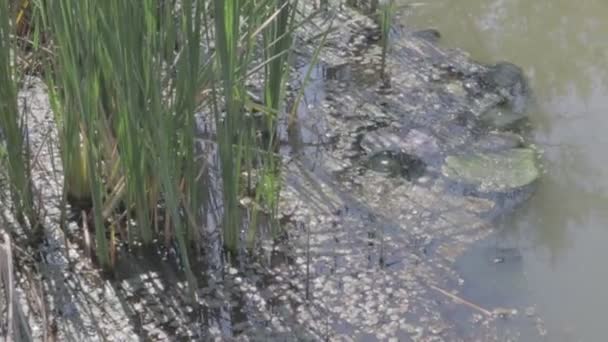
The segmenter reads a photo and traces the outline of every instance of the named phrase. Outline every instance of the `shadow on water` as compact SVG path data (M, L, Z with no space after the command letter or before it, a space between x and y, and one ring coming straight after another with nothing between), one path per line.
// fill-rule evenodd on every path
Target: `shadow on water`
M199 284L193 300L190 294L187 283L173 249L159 244L145 248L135 248L118 260L112 282L114 291L120 300L120 305L130 318L137 334L145 338L156 340L176 339L204 341L216 338L228 339L243 336L259 339L278 338L293 336L307 337L307 332L298 333L299 323L287 316L280 318L285 321L279 325L275 322L277 312L286 304L276 299L283 297L287 291L285 279L277 279L272 270L292 267L294 263L293 256L285 250L288 242L272 238L267 224L262 224L266 229L265 240L269 242L252 255L243 250L238 260L229 263L224 254L221 239L221 232L215 222L209 222L204 243L200 255L192 257L192 268ZM302 302L293 302L294 307L301 306ZM302 289L295 289L303 296ZM282 330L283 323L288 329Z

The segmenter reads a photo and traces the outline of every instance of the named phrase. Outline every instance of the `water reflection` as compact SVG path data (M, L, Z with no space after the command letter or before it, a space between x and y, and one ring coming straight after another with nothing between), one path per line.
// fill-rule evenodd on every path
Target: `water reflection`
M529 112L535 127L534 139L543 150L547 172L534 199L512 220L504 223L503 231L496 241L496 246L507 243L522 251L521 262L528 292L547 318L547 325L557 331L554 340L604 340L605 310L608 306L608 296L604 292L608 285L608 273L603 262L608 258L608 249L604 247L608 239L608 152L608 137L605 133L608 128L608 22L608 2L604 0L573 1L569 0L459 0L435 0L412 7L401 13L401 23L414 29L437 28L442 34L442 44L467 50L474 59L487 63L505 60L518 64L524 69L534 91L535 103Z

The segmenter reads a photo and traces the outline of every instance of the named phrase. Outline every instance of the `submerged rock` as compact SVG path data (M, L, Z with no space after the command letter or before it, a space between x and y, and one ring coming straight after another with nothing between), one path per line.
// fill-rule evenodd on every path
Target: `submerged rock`
M368 158L366 164L368 168L374 171L386 174L393 177L397 176L401 176L408 180L411 180L419 177L423 175L425 171L425 164L420 159L402 152L389 150L380 151L373 154Z
M473 149L484 152L494 152L521 147L522 147L524 141L523 137L518 134L509 132L491 132L486 135L479 138L477 141L473 143Z
M485 112L480 116L481 123L485 126L496 129L503 130L518 130L527 120L527 116L523 112L519 112L513 111L508 108L504 106L496 106L498 107L493 107Z
M489 67L488 71L481 75L481 81L488 87L501 94L505 99L506 104L513 113L524 113L527 106L529 95L529 88L523 70L517 65L507 62L499 62Z
M430 164L434 158L440 153L440 143L437 138L422 130L418 129L404 129L404 131L389 129L378 129L364 134L359 144L360 148L369 153L374 151L390 149L399 151L416 157Z
M488 72L484 75L483 79L486 83L495 87L507 88L511 88L519 84L524 84L525 80L523 70L518 66L514 64L507 62L499 62L489 68Z
M536 154L532 149L526 148L515 148L497 152L483 152L460 156L448 156L442 169L442 174L451 181L462 184L473 185L481 192L485 193L506 192L514 191L530 185L539 178L540 174L536 159Z
M426 29L422 30L416 31L412 33L413 36L430 42L432 43L436 43L440 40L441 36L440 32L438 30L434 29Z

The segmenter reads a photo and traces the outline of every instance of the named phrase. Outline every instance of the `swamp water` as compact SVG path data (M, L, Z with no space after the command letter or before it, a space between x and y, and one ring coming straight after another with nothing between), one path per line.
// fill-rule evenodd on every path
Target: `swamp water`
M608 272L605 262L608 258L608 167L608 136L608 48L608 2L601 0L572 1L568 0L466 0L460 1L435 0L421 2L399 11L399 22L409 28L424 29L431 27L440 30L442 45L462 49L470 53L472 58L485 63L494 63L505 59L522 67L533 90L535 102L529 113L534 129L534 141L544 152L545 173L536 193L516 215L502 223L500 233L479 244L459 261L459 267L468 285L463 295L480 305L517 305L518 300L536 305L527 311L536 311L544 318L550 341L606 341Z
M359 148L371 150L379 144L410 141L411 147L430 147L429 153L445 152L436 147L462 146L461 135L471 134L470 128L451 125L451 115L483 107L465 101L467 98L441 82L426 79L429 73L439 74L429 57L440 67L445 61L467 71L474 67L457 56L446 56L432 46L415 41L395 41L389 61L396 71L391 78L393 92L381 93L375 87L378 82L379 46L372 44L363 19L340 26L313 73L301 107L310 109L307 116L299 111L300 132L283 132L289 156L285 202L295 205L285 209L287 220L295 222L289 231L290 244L266 250L264 267L232 267L222 262L219 244L211 243L203 258L211 264L194 267L201 276L197 291L201 300L192 306L183 299L185 284L173 267L167 269L159 262L144 262L118 269L125 278L113 283L108 292L117 292L116 301L109 304L112 314L101 318L102 325L92 315L92 324L84 324L73 308L61 318L76 331L84 331L83 326L90 326L87 336L96 336L96 325L113 332L125 329L125 336L143 336L150 340L385 340L392 338L400 341L506 341L501 336L518 336L521 341L538 340L533 319L523 315L530 303L539 303L535 309L547 322L548 340L570 340L594 333L588 340L601 340L601 332L592 330L602 321L601 289L606 287L597 281L600 268L592 260L602 260L586 237L600 246L604 241L592 228L578 228L590 216L602 222L593 190L601 175L592 176L576 168L592 160L601 161L603 155L583 155L597 138L591 138L589 127L571 136L573 121L556 115L588 112L575 95L569 112L558 111L563 97L551 94L549 81L539 86L538 72L515 55L501 52L485 55L448 35L443 38L444 44L463 48L474 53L475 58L488 63L502 58L522 65L531 79L540 107L532 113L538 144L545 148L549 172L527 209L516 216L515 222L504 222L505 230L463 255L454 271L453 259L489 230L479 215L494 206L486 201L433 190L434 178L412 185L408 181L367 172L350 159L363 157ZM503 307L520 309L518 318L475 320L475 312ZM427 7L414 7L421 29L433 24L424 22L424 14L439 18L449 3L429 3ZM425 130L413 131L408 140L394 139L386 129L391 124L405 129L414 124ZM449 292L456 288L462 297L483 308L474 309L453 299ZM89 293L97 285L74 286L69 294ZM583 251L594 251L600 259L585 260ZM66 296L70 308L87 307ZM442 144L434 144L428 131L441 139ZM545 99L560 98L545 109ZM505 328L510 331L494 333L493 327ZM551 68L567 75L566 67ZM72 340L92 340L82 335ZM63 283L64 271L55 283ZM570 264L569 254L578 251ZM429 167L439 167L429 158Z

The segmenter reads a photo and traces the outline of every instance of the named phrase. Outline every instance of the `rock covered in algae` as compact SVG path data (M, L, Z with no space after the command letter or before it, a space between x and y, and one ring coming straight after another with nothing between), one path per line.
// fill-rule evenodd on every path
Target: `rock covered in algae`
M442 174L450 180L459 183L474 185L480 192L506 192L516 190L531 184L539 177L540 173L537 164L535 151L528 148L515 148L496 152L482 152L465 155L458 155L448 156L442 168Z

